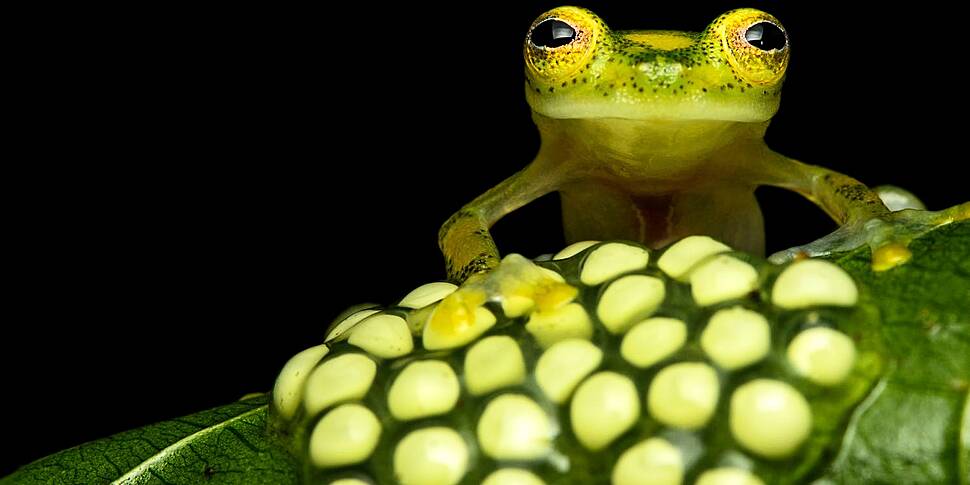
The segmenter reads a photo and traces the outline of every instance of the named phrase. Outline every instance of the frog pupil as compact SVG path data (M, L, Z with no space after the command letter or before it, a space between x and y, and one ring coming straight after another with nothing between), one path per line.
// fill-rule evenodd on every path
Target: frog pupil
M786 38L784 32L776 25L770 22L763 21L749 27L745 33L745 38L748 43L753 46L766 51L783 49L786 45Z
M569 44L575 39L576 35L575 29L565 22L555 19L548 19L538 24L532 31L531 36L531 42L538 47L545 47L554 48Z

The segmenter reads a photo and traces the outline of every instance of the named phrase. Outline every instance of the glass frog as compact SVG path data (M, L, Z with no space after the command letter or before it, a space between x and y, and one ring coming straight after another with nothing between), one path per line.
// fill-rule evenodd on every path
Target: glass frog
M786 157L768 148L762 137L779 106L781 89L790 55L789 37L780 22L768 13L753 9L737 9L721 15L701 33L670 31L613 31L591 10L561 6L539 16L530 28L524 43L526 97L541 136L541 148L532 163L460 209L442 227L438 237L450 279L460 283L475 274L486 273L499 263L499 254L488 229L503 216L549 192L560 192L565 233L568 241L626 239L658 247L688 235L707 234L742 250L764 254L763 218L753 190L763 184L795 191L819 206L841 226L835 232L808 244L774 254L770 260L777 262L847 250L868 244L873 252L873 269L886 271L911 259L907 242L935 226L970 217L970 202L936 212L912 209L891 211L919 203L912 195L891 188L873 190L847 175Z

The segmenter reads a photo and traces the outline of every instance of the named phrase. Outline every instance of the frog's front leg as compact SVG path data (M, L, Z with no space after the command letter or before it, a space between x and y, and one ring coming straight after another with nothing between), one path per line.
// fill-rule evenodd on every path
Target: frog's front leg
M502 217L543 195L555 190L556 186L554 171L537 160L527 167L481 195L452 215L441 227L438 238L439 246L445 258L448 279L460 284L473 275L488 272L499 264L499 252L489 231L490 227Z
M913 239L938 226L958 220L970 218L970 202L936 212L910 209L891 212L880 198L879 194L853 178L818 166L809 165L772 153L766 184L790 189L800 193L824 209L841 226L836 231L811 243L776 253L769 258L778 263L802 256L819 256L842 251L847 251L868 244L872 251L872 266L875 271L887 270L906 262L912 257L907 245Z

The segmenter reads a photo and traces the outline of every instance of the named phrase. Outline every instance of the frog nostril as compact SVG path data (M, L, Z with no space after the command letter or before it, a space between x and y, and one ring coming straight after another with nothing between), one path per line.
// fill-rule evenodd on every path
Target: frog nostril
M571 43L576 37L576 30L567 23L557 19L548 19L541 22L534 27L530 34L530 42L538 47L556 48Z
M787 41L785 33L774 23L767 21L763 21L750 26L745 33L745 40L751 45L765 51L780 50L786 47Z

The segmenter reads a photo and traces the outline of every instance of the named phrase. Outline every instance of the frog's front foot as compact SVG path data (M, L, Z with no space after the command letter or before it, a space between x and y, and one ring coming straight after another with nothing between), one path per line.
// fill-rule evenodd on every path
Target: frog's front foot
M771 255L769 261L779 264L795 259L823 256L838 252L849 251L868 244L872 251L872 267L874 271L885 271L905 263L913 257L907 246L914 239L939 226L961 220L970 219L970 202L966 202L941 211L931 211L908 209L895 212L860 222L847 224L828 235L808 244L791 248Z
M503 315L508 318L515 318L534 312L549 312L554 311L573 301L578 296L578 290L567 283L558 273L541 267L516 253L504 257L499 265L489 272L476 274L466 280L462 286L441 301L428 318L427 327L423 333L424 345L428 348L438 349L453 348L478 337L495 323L495 316L484 306L489 303L495 304L492 309L500 308Z

